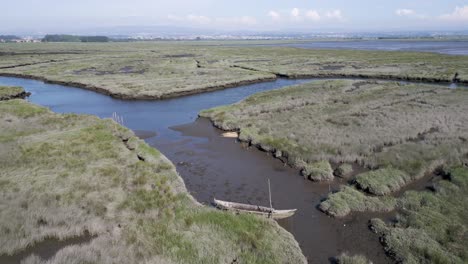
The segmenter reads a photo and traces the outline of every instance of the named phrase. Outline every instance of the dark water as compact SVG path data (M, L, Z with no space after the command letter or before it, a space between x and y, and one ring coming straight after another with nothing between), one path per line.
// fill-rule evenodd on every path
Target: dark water
M123 117L125 126L135 130L156 132L159 139L180 139L179 133L168 128L172 126L193 122L197 117L200 110L236 102L254 93L306 82L308 80L290 80L280 79L276 81L244 86L234 89L230 89L177 98L158 101L137 101L116 99L95 92L77 88L44 83L39 81L5 77L0 77L0 84L21 86L33 94L27 99L33 103L48 107L56 113L71 113L90 114L105 118L110 118L114 112Z
M406 40L369 40L349 41L344 40L340 41L316 41L281 44L270 44L274 46L283 46L300 48L311 49L341 49L364 50L397 51L412 51L429 52L454 55L468 55L468 41L440 41Z
M0 255L0 263L5 264L12 264L21 263L22 260L32 255L35 255L39 257L43 260L48 260L53 257L56 253L67 246L83 244L89 243L94 237L89 234L86 234L81 236L63 240L59 240L54 238L48 239L38 243L31 247L29 247L22 251L12 256Z
M368 230L367 223L373 214L357 214L340 220L330 218L316 209L321 200L325 198L329 191L336 190L342 182L338 179L330 183L315 183L303 179L296 170L286 167L281 162L256 149L244 147L233 139L220 137L221 131L216 129L205 119L197 119L197 115L200 110L220 105L231 104L255 93L314 80L290 80L280 79L272 82L250 85L207 93L160 101L123 101L93 92L77 88L48 84L38 81L15 78L0 77L0 85L14 85L23 87L32 94L29 99L31 102L48 107L55 112L66 113L92 114L104 118L110 118L115 111L124 118L124 124L161 151L176 164L179 172L193 196L202 203L209 204L214 196L219 199L267 205L268 194L267 179L271 180L274 206L279 209L297 208L298 212L294 216L279 223L293 234L311 263L323 263L344 251L366 255L376 263L389 263L376 236ZM388 215L376 215L386 218Z

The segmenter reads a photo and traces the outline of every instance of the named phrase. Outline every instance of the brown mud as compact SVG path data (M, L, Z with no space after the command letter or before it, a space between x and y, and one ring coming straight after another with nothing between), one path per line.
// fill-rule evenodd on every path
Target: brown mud
M144 139L151 138L157 136L157 133L153 131L141 130L133 130L133 131L137 137L144 140Z

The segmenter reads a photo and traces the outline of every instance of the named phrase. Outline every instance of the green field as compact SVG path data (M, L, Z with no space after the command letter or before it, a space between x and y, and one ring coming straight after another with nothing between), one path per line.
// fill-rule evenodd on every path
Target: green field
M20 75L83 87L121 98L134 99L157 99L226 88L243 84L271 80L279 76L292 78L307 77L357 77L420 80L431 82L451 82L455 75L463 82L468 82L468 57L443 55L430 53L332 50L312 50L281 47L249 46L232 46L246 42L155 42L133 43L62 43L0 44L0 75ZM257 41L252 44L262 44Z
M58 252L48 263L231 263L235 261L242 263L304 263L305 259L292 235L284 230L274 221L248 215L234 215L200 205L188 193L182 180L169 160L138 138L129 130L108 119L101 119L92 116L69 114L56 114L46 109L19 99L0 101L0 255L13 255L42 241L54 238L62 240L89 234L95 236L90 243L72 245ZM36 256L29 256L27 263L39 263L40 259Z

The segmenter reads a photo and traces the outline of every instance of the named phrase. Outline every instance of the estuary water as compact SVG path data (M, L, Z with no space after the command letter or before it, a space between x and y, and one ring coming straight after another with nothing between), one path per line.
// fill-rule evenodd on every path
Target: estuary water
M304 41L281 44L271 44L271 46L282 46L309 49L338 49L343 50L347 49L356 50L396 51L408 51L429 52L453 55L468 55L468 40L448 41L442 40L438 41L420 40L338 40L336 41Z

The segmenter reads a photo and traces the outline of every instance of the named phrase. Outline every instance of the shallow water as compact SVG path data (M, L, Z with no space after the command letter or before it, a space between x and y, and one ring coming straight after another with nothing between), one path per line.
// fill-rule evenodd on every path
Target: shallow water
M39 81L16 78L0 77L0 85L14 85L23 87L32 94L28 100L34 103L48 107L55 112L66 113L92 114L104 118L109 118L115 112L124 119L124 125L135 131L151 145L156 147L176 164L178 171L185 181L188 189L195 198L204 204L210 204L213 197L226 200L267 205L268 194L267 179L271 179L274 208L282 209L297 208L298 212L294 216L279 223L294 235L310 263L323 263L344 251L366 255L376 263L386 263L390 261L385 255L376 235L368 231L367 222L372 216L371 214L358 214L342 219L332 219L315 208L327 195L329 191L335 190L346 180L337 179L331 183L315 183L303 179L297 171L286 166L281 161L253 148L247 148L232 138L221 137L221 131L215 128L205 119L197 119L197 115L200 110L216 106L234 103L255 93L314 80L291 80L281 79L271 82L243 86L219 91L159 101L124 101L83 89L43 83Z
M300 48L311 49L340 49L363 50L372 50L395 51L410 51L429 52L453 55L468 55L468 41L439 41L417 40L362 40L354 41L340 40L338 41L316 41L280 44L265 44L268 46L283 46Z
M47 239L23 250L11 256L0 255L0 263L5 264L13 264L20 263L24 259L32 255L35 255L39 257L43 260L48 260L54 256L57 252L64 248L68 246L84 244L89 243L95 237L87 233L84 235L63 240L59 240L54 238Z

